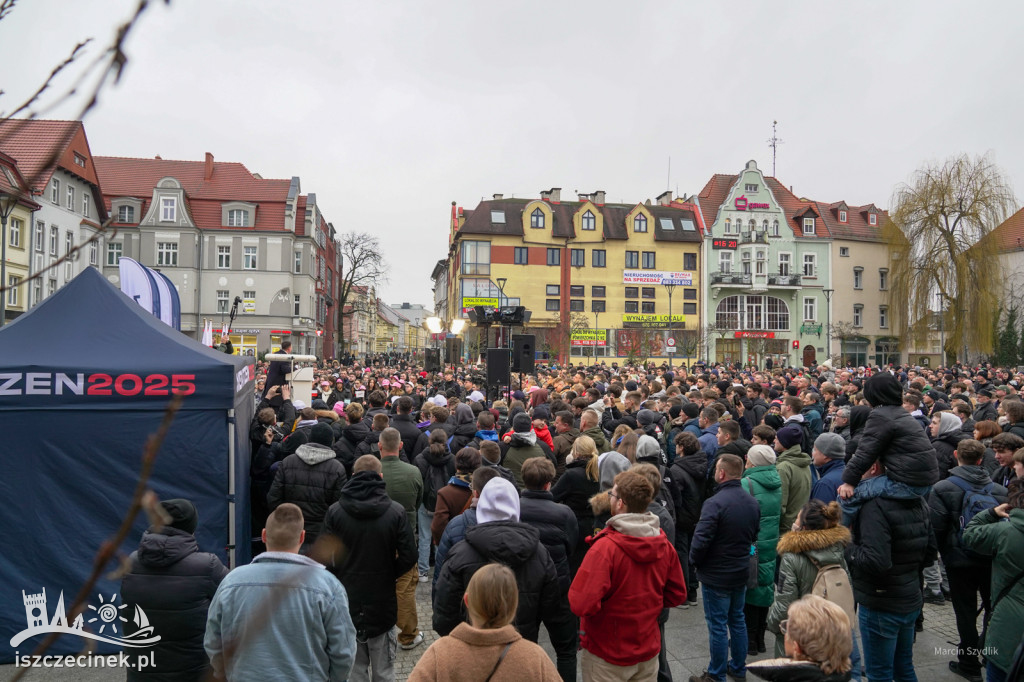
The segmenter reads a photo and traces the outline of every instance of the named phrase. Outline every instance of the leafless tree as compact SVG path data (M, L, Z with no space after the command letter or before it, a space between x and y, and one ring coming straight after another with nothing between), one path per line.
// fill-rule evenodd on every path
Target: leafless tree
M377 237L364 233L345 233L342 237L339 250L342 260L342 268L337 305L339 325L339 338L346 342L344 331L345 319L361 312L372 312L353 304L351 309L346 312L345 308L350 298L354 299L353 292L363 288L369 293L388 280L387 265L382 254L382 248ZM375 303L369 307L376 308Z

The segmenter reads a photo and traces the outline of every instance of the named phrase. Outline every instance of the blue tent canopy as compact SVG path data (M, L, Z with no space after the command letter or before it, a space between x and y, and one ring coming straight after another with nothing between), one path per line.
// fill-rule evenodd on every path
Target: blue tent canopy
M90 267L43 303L0 330L0 416L6 428L5 446L0 456L0 540L0 662L11 662L15 654L9 639L26 628L26 596L47 592L46 623L50 623L61 591L67 608L88 576L99 546L114 534L132 499L146 440L158 428L173 392L186 395L156 460L149 487L162 499L187 498L195 504L200 517L196 535L200 548L239 564L249 561L249 426L254 410L254 366L245 358L216 352L172 329L135 303ZM148 523L141 514L120 550L126 556L134 550ZM66 635L51 650L52 654L80 652L85 640ZM103 578L95 590L107 598L120 591L119 581ZM17 647L20 654L28 654L42 639L34 636ZM99 644L99 651L111 651L111 645Z

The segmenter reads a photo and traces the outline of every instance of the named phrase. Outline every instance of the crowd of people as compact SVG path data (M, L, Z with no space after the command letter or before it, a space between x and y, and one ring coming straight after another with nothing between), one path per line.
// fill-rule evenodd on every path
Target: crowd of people
M329 680L393 680L397 647L412 651L424 642L415 602L417 584L430 583L434 631L441 637L422 653L410 679L491 680L545 679L584 680L671 680L667 654L678 644L664 633L670 610L702 607L709 635L708 665L696 682L746 678L817 680L914 680L913 642L923 626L923 603L952 605L960 640L949 670L969 680L1006 680L1024 631L1024 374L993 368L757 368L642 366L543 367L502 393L488 386L482 365L428 372L398 357L318 367L311 403L293 398L281 363L261 364L252 439L251 503L256 559L229 572L194 542L197 512L188 500L165 501L166 522L147 531L124 579L123 600L143 606L162 637L159 673L195 680L211 671L230 680L273 676ZM543 626L556 653L553 662L536 643ZM769 632L774 635L774 657L761 659Z

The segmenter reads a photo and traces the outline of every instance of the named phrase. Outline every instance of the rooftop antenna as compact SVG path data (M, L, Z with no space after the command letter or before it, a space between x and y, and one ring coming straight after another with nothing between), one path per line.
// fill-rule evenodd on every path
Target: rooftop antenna
M772 129L773 133L772 137L767 141L772 151L772 176L777 178L776 171L776 163L777 149L778 145L784 143L784 141L778 138L776 132L777 120L773 120Z
M668 165L666 185L666 190L671 188L670 178L671 174L671 155L668 158Z

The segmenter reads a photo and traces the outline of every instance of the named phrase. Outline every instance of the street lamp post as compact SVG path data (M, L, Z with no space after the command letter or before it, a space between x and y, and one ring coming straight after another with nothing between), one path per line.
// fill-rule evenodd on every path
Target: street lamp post
M674 290L676 286L675 282L670 282L663 285L667 290L669 302L668 315L668 320L669 338L674 338L672 332L673 328L672 305L672 298ZM669 366L671 367L672 363L670 358Z
M506 298L504 294L504 288L507 282L507 278L503 277L495 278L499 291L499 311L505 304ZM504 341L505 333L505 328L503 322L499 327L499 333L502 338L497 344L500 347L506 347L509 345Z
M834 289L824 289L823 292L826 298L826 337L827 341L826 352L826 360L831 359L832 355L831 350L831 298L834 292Z

